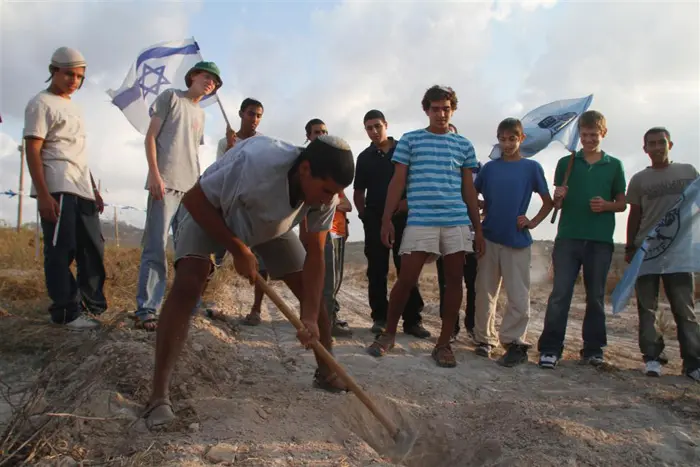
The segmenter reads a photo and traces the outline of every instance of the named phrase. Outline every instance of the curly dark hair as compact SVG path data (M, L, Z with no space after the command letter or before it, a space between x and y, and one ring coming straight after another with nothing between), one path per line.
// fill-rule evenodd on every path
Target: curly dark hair
M426 91L422 100L422 107L424 111L427 111L430 107L431 102L445 100L449 100L453 111L457 110L458 100L455 91L450 87L434 85Z

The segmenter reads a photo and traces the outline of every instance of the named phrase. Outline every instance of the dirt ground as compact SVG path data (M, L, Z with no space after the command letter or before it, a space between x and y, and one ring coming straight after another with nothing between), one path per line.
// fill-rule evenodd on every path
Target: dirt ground
M4 431L0 465L14 465L25 459L35 465L142 465L199 466L218 462L250 466L392 466L345 424L348 414L361 412L368 432L382 432L351 395L332 395L312 388L314 357L297 343L293 328L266 298L262 324L256 328L236 325L252 303L252 289L236 280L220 287L216 302L230 320L224 322L196 316L186 350L176 370L172 396L179 421L165 431L150 433L138 416L150 388L155 336L131 328L122 310L111 312L104 330L81 335L47 326L45 311L25 316L13 309L0 319L0 387L5 397L0 403L0 432ZM596 369L577 362L584 305L580 291L576 294L570 315L565 358L554 371L539 370L532 350L529 363L509 370L473 353L474 345L462 334L455 346L458 368L438 369L429 356L435 338L422 341L399 333L396 351L379 361L365 354L365 348L372 340L363 265L349 265L339 298L342 318L348 321L355 335L335 340L335 355L367 391L409 416L422 431L422 443L442 445L443 460L415 458L406 465L455 466L663 466L700 465L700 386L680 374L680 360L672 319L662 321L671 359L662 378L644 377L638 351L636 310L632 306L619 317L608 316L609 343L606 368ZM428 266L420 282L428 304L424 313L425 326L437 336L439 325L434 267ZM544 277L531 293L532 314L529 338L534 344L541 331L549 285ZM292 307L298 308L290 293L279 283L274 286ZM21 450L13 439L28 441ZM5 275L21 275L23 271L4 271Z

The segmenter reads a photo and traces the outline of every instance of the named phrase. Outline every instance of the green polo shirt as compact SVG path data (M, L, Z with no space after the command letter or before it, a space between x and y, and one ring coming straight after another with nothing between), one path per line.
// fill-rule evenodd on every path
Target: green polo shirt
M623 167L621 161L603 152L602 158L594 164L590 164L583 158L583 151L578 151L575 156L574 164L568 182L568 191L561 208L557 238L584 240L613 243L613 235L615 228L615 212L594 213L590 207L590 200L597 196L612 202L618 194L624 194L626 189L626 182ZM561 186L568 166L570 155L560 159L556 168L554 182L555 186Z

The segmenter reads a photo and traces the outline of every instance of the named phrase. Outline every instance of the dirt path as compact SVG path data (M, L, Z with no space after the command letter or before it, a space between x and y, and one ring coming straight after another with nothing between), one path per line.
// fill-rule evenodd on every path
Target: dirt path
M474 354L472 345L462 337L456 345L457 369L438 369L429 356L434 340L422 341L399 333L396 350L380 361L367 356L364 349L372 340L365 285L350 277L340 292L341 314L355 332L352 338L336 340L335 355L371 394L387 396L417 420L444 426L446 441L452 466L543 466L698 465L700 461L700 386L679 375L677 342L669 342L668 352L674 361L663 378L653 379L643 376L636 346L636 321L629 311L620 318L611 318L608 357L613 366L605 371L581 365L574 359L579 346L582 304L578 303L572 308L567 345L567 358L552 372L537 368L534 351L528 364L509 370ZM367 466L388 464L357 436L338 430L334 416L353 404L351 395L331 395L310 387L315 364L312 354L299 346L293 328L266 298L260 327L241 326L236 334L219 322L198 317L175 378L173 397L180 422L164 432L148 433L140 422L133 424L122 422L109 427L94 421L81 424L87 459L131 459L131 463L109 465L210 465L207 454L212 446L219 445L225 456L236 457L235 466ZM125 367L123 375L139 374L139 383L104 383L82 414L104 416L103 398L114 398L118 391L125 399L120 405L134 407L143 400L150 375L154 337L136 331L120 330L110 336L123 354L140 349L142 361ZM227 316L244 317L253 297L250 288L238 288L219 301ZM530 339L534 342L541 329L546 293L545 289L533 293L533 312ZM436 335L440 323L435 303L429 303L424 316L426 327ZM274 288L296 309L297 303L279 283Z

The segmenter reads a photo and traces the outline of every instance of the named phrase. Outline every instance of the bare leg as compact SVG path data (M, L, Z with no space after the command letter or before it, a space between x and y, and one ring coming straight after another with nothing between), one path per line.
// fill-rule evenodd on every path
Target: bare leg
M407 304L412 290L416 285L423 267L429 255L423 252L413 252L401 256L401 267L398 278L391 290L388 308L388 312L386 333L393 336L396 334L398 323Z
M171 377L178 357L181 352L187 338L191 312L202 293L211 266L209 261L198 258L184 258L178 261L173 285L167 297L162 309L156 337L156 345L155 366L151 402L168 398Z
M250 311L248 315L244 319L243 323L248 325L255 326L261 324L261 310L262 302L264 295L262 288L256 283L254 289L254 301ZM268 279L268 275L266 271L259 271L262 278L266 280Z
M449 344L451 336L454 332L455 326L459 317L459 310L461 306L463 295L462 283L463 279L463 272L465 261L465 256L464 252L460 252L448 255L443 258L443 265L445 281L445 287L443 313L441 332L437 342L438 346Z
M332 355L332 346L331 325L328 313L326 309L324 300L320 297L320 309L318 321L319 331L319 341ZM324 389L332 390L346 390L345 384L338 378L333 377L330 370L319 354L314 351L315 356L320 374L325 378L325 385ZM303 293L302 272L295 272L284 277L283 280L301 303Z

